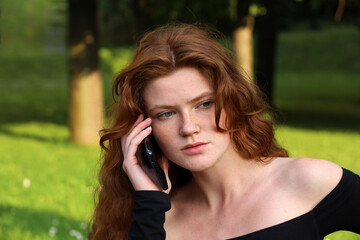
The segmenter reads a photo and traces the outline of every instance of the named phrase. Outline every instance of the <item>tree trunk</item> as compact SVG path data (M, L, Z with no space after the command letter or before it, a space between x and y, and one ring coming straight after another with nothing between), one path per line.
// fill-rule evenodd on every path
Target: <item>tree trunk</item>
M255 70L256 82L262 92L265 93L268 103L272 106L273 96L273 90L275 70L275 65L276 49L277 41L278 23L277 19L278 13L277 13L279 1L269 1L266 5L267 11L266 15L257 17L256 22L256 43L255 60L256 58Z
M69 87L69 107L71 134L72 140L82 145L88 145L97 144L99 140L99 131L103 124L103 90L101 74L99 68L97 20L97 4L96 0L68 0L68 41Z
M238 65L240 70L243 70L243 74L247 77L253 82L253 37L254 23L255 21L254 16L250 15L249 10L251 0L244 0L240 1L233 2L236 4L236 24L237 28L233 32L233 47L236 59L235 59Z
M133 9L136 21L136 32L137 34L141 34L147 30L148 30L151 25L152 18L151 17L149 14L148 5L148 1L146 0L133 0Z
M234 45L234 49L237 63L240 68L244 71L244 75L248 77L253 82L253 36L254 20L253 16L247 15L245 19L246 24L239 26L233 33Z
M340 22L342 18L344 11L346 3L346 0L338 0L338 4L334 17L334 19L336 22Z

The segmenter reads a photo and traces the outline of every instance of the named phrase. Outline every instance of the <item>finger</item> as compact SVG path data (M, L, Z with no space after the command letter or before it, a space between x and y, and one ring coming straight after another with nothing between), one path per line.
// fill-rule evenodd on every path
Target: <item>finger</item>
M148 127L150 126L151 122L151 118L147 118L136 125L130 132L126 138L126 141L129 143L128 141L130 141L136 136Z
M137 121L136 121L131 129L128 133L121 138L121 140L122 146L126 148L129 144L130 141L143 130L151 124L151 118L148 118L144 120L141 120L144 118L140 117L139 117Z
M131 132L140 122L144 120L144 118L145 118L143 114L140 114L131 128L129 132Z
M142 114L140 114L135 122L127 133L123 136L122 136L120 140L121 140L121 145L123 146L125 145L125 141L128 136L135 127L144 119L144 115Z
M129 157L132 158L136 158L136 153L139 145L144 139L146 137L151 133L152 129L153 128L149 127L143 130L137 135L133 138L132 138L127 147L126 155L129 156L127 157L124 158L126 159ZM136 164L138 164L138 161L136 161Z

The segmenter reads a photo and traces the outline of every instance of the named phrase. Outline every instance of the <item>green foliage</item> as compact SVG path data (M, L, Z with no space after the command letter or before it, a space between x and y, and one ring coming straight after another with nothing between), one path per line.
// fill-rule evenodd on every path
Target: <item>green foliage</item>
M97 162L100 154L99 147L82 147L69 142L69 130L67 126L67 67L65 54L47 55L41 49L24 46L29 50L0 54L0 163L0 239L8 240L29 239L86 239L86 225L91 216L93 204L92 192L96 183ZM280 125L276 132L278 139L290 152L292 156L308 156L327 159L336 162L342 166L360 174L359 150L360 140L359 83L360 73L356 66L359 61L359 46L355 43L359 36L357 28L346 26L326 26L321 31L313 32L303 29L281 33L279 40L275 94L275 104L280 110ZM111 103L111 82L115 73L130 61L134 47L123 47L114 49L101 49L102 65L107 106ZM359 236L351 233L339 232L326 237L327 240L360 240Z
M46 37L46 33L51 29L57 28L65 26L65 19L66 1L62 0L33 0L29 1L25 0L18 0L14 1L1 1L1 20L0 24L1 38L1 45L5 45L8 48L15 48L21 45L27 45L31 44L32 46L41 47L44 43ZM63 31L61 36L64 36Z
M275 91L276 98L275 103L281 110L284 114L283 124L306 128L330 130L339 130L350 131L360 133L360 110L359 106L360 102L360 78L358 65L359 59L357 52L360 52L360 47L358 43L359 32L355 27L340 25L338 27L334 26L330 26L321 31L300 30L289 33L280 33L279 40L277 66L277 79Z

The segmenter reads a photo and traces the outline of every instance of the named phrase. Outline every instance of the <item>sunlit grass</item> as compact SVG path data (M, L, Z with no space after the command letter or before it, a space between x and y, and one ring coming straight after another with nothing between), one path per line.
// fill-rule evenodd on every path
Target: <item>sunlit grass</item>
M360 174L360 163L359 159L360 153L360 137L359 133L355 133L349 132L306 129L284 126L278 128L277 133L277 138L281 145L288 149L290 155L294 157L299 156L303 156L326 159L337 163L345 168L351 169L359 174Z
M91 195L95 182L95 168L99 155L99 149L95 147L81 147L69 142L69 132L67 127L50 123L29 122L30 123L5 124L0 131L1 156L0 181L1 194L0 207L0 239L49 239L50 229L56 229L56 239L70 239L70 231L79 231L85 238L87 222L91 213L92 204Z

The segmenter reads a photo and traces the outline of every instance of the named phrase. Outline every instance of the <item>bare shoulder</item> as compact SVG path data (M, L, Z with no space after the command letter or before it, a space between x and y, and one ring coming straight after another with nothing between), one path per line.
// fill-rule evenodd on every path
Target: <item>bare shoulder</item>
M342 168L338 165L332 162L325 160L321 159L309 158L295 158L288 163L288 169L294 178L301 184L308 185L312 185L329 186L330 188L335 187L340 180L342 176Z
M309 158L288 158L281 164L279 168L280 172L279 178L287 183L287 187L289 188L307 201L314 201L314 203L321 200L329 193L334 189L339 182L342 176L343 172L342 168L338 165L332 162L325 160L321 159Z

